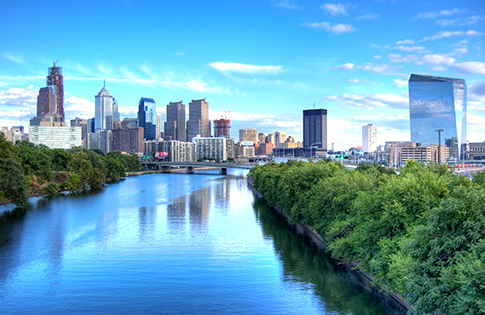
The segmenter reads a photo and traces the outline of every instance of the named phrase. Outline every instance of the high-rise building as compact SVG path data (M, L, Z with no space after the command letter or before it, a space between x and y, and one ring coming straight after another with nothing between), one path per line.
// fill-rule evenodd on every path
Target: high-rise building
M287 138L287 133L285 132L280 131L276 131L274 134L275 140L275 148L280 148L284 147L284 144Z
M229 138L230 136L230 121L231 120L222 118L220 119L215 119L214 122L214 137L219 137L223 136Z
M166 121L164 127L164 136L165 140L173 140L186 141L187 139L186 133L185 110L185 104L181 101L177 102L170 102L166 107Z
M145 140L157 140L156 133L157 128L156 125L157 122L156 119L157 112L156 111L156 104L153 98L148 98L142 97L138 104L138 121L137 119L138 127L144 128L144 134Z
M95 130L112 130L118 121L119 118L118 113L118 106L116 101L109 93L104 86L96 96L95 94Z
M124 118L122 122L121 123L121 127L122 129L129 128L138 128L137 123L137 118Z
M156 137L157 139L161 137L161 116L158 112L157 115L157 120Z
M189 104L189 119L187 122L187 141L191 142L193 138L198 136L203 137L211 137L211 132L209 116L209 104L205 98L200 100L192 100Z
M79 117L75 117L77 118L71 120L70 122L70 126L73 127L81 127L82 133L81 131L82 139L83 140L84 140L88 131L88 119L83 119Z
M258 141L258 130L254 128L250 128L246 129L243 129L239 130L239 140L240 142L247 141L252 141L253 143L257 143Z
M432 144L438 144L439 138L441 138L441 145L446 144L450 149L450 157L459 158L461 144L467 141L467 87L465 81L462 79L439 77L411 74L409 81L410 127L411 137L411 142L419 143L423 146L429 146Z
M144 135L143 128L134 128L129 128L117 129L112 131L113 141L112 147L113 151L125 152L129 154L143 153L143 143Z
M81 127L75 127L59 126L59 123L53 123L49 126L45 125L36 126L32 125L29 128L30 143L31 142L34 144L40 145L44 145L50 148L70 149L74 147L81 146L82 144Z
M308 110L303 110L303 145L305 148L312 147L321 148L327 150L327 109L312 109Z
M372 152L376 151L377 147L377 126L376 128L373 124L369 124L367 125L362 127L362 140L363 152Z
M63 107L64 103L64 95L63 82L62 67L56 67L57 61L53 63L53 67L49 67L49 73L47 77L47 87L51 87L55 95L55 112L61 117L61 121L65 121L64 111Z

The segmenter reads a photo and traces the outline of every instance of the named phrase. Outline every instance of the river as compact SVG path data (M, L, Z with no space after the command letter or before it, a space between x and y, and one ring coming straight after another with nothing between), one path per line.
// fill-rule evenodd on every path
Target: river
M356 288L345 274L338 271L323 252L319 251L289 230L265 204L255 198L246 183L247 171L233 170L226 177L215 174L154 174L132 177L118 183L107 185L102 191L78 193L48 198L32 198L26 211L18 210L0 214L0 314L297 314L388 314L371 295Z

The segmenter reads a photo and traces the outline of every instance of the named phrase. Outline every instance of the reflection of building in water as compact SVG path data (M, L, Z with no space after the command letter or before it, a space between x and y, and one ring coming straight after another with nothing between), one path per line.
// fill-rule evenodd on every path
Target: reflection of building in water
M184 231L185 229L185 222L186 200L186 195L172 199L172 203L167 206L167 229L169 233L179 230Z
M216 205L215 209L220 213L221 213L226 216L227 212L227 211L230 207L230 197L231 183L232 181L223 179L225 180L219 181L218 180L217 185L214 185L212 199L213 197L214 202Z
M189 199L189 205L190 225L191 231L197 232L199 230L207 227L208 223L209 215L210 193L211 191L209 186L191 193Z
M150 241L154 239L155 230L156 226L156 211L155 207L141 207L139 210L139 239L142 241Z

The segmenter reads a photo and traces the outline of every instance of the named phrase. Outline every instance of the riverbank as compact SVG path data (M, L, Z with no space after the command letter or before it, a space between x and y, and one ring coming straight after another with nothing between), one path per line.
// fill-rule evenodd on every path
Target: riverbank
M353 283L362 289L371 293L394 315L404 315L408 312L409 307L400 296L395 293L383 291L381 288L372 285L373 279L360 270L356 265L351 265L344 260L334 260L335 264L339 265L346 272L351 276ZM314 244L321 250L326 250L328 245L323 239L315 230L314 228L308 225L303 225L293 222L289 216L279 207L275 206L271 207L280 217L284 219L290 228L298 234L303 236L308 242ZM262 194L253 187L253 179L248 176L247 181L248 186L256 197L259 199L266 200Z

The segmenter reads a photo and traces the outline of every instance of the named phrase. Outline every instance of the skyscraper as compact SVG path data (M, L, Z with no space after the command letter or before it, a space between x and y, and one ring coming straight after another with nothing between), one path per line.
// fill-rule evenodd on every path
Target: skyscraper
M305 148L314 147L321 148L327 150L327 109L313 109L309 110L303 110L303 145Z
M181 101L177 102L170 102L166 107L166 121L164 127L164 136L166 140L172 140L187 141L186 125L185 118L185 104Z
M53 67L49 67L49 73L47 77L47 87L52 87L53 90L56 96L55 107L55 112L60 115L63 123L65 119L63 106L64 104L64 95L63 82L62 67L56 67L57 61L53 63Z
M257 144L258 140L258 130L254 128L249 128L247 129L243 129L239 130L239 141L241 142L246 141L250 141L254 143L255 144Z
M112 130L118 120L118 106L115 99L111 96L104 86L96 96L95 94L95 131L102 130Z
M202 137L211 137L211 129L209 117L209 104L205 98L200 100L192 100L189 104L189 119L187 122L187 141L191 142L193 138L199 135Z
M424 147L433 144L438 144L439 136L437 130L442 130L441 137L443 144L450 148L450 156L456 158L460 158L460 148L462 143L466 142L467 134L467 87L465 81L460 79L411 74L409 81L410 126L411 138L411 142L421 143Z
M367 125L362 127L362 140L363 152L372 152L376 151L377 147L377 126L376 128L373 124L369 124Z
M142 97L138 104L138 118L137 122L139 127L144 127L144 138L147 140L157 140L156 133L157 128L156 125L157 122L156 119L157 112L156 111L156 104L153 98L148 98Z

